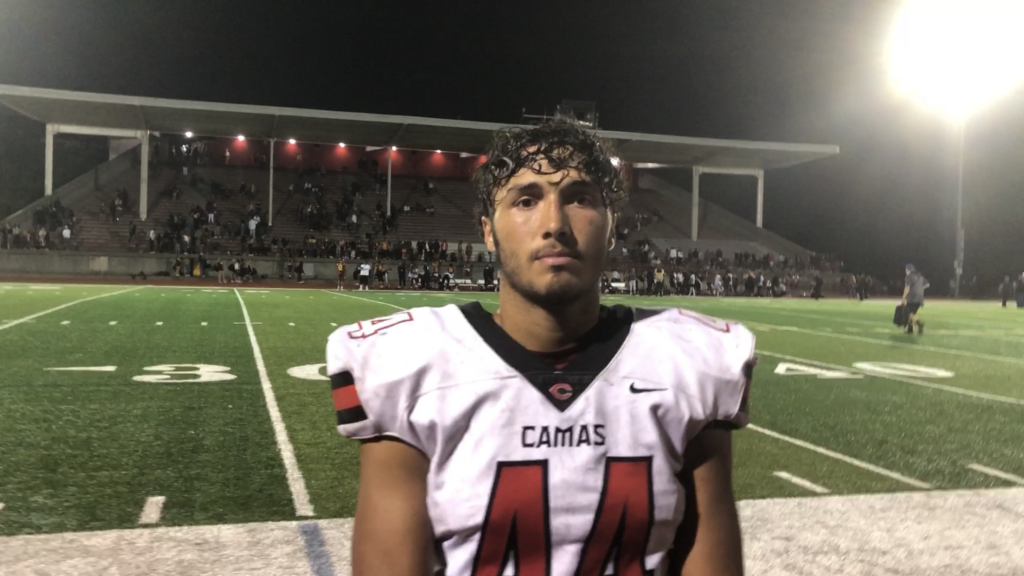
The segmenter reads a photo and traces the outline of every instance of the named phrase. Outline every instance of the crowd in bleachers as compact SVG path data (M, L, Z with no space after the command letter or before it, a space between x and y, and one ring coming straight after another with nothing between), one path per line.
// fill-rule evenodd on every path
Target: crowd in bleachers
M33 212L31 224L23 228L17 223L12 224L4 223L0 228L0 248L7 249L70 249L75 247L73 240L76 223L76 217L73 209L63 206L58 198L38 208Z

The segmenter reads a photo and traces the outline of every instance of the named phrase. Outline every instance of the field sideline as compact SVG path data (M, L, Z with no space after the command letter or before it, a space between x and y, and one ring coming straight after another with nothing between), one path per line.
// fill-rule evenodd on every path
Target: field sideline
M328 385L322 371L325 339L338 326L419 306L439 306L477 300L494 310L495 294L416 292L335 292L331 290L197 287L0 283L0 341L6 374L0 384L0 565L21 573L105 573L118 566L119 573L251 574L271 565L275 574L347 574L347 537L357 489L356 445L336 435ZM1019 534L1024 533L1024 378L1024 314L989 302L937 302L922 309L928 327L923 337L902 335L891 325L892 301L636 298L617 296L606 301L644 306L677 306L746 323L758 336L759 363L751 393L752 427L735 435L735 487L743 517L750 574L877 574L883 565L892 574L1024 574ZM251 561L224 563L251 544ZM205 552L184 550L202 541ZM173 557L175 564L152 564Z

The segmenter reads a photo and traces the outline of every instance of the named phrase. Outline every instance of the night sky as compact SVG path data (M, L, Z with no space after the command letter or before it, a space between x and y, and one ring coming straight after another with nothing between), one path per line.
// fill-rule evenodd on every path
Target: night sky
M836 144L842 149L839 157L766 174L765 226L814 250L840 253L850 267L899 276L903 263L916 262L936 285L951 275L954 252L956 132L941 118L895 96L885 70L885 40L897 3L866 0L708 0L661 2L443 2L301 2L0 0L0 83L131 95L518 123L523 107L537 114L567 98L597 102L601 128L677 135ZM968 127L965 202L967 272L984 278L1024 269L1024 89L977 114ZM701 194L752 221L756 201L752 178L704 176ZM689 171L677 170L666 175L689 187Z

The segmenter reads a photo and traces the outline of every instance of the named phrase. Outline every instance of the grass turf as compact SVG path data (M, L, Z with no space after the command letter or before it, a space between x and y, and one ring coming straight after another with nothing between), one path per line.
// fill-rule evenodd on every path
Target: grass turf
M162 526L295 519L295 514L235 289L151 287L81 302L0 331L5 370L0 387L0 535L134 527L147 496L166 496ZM839 494L915 490L915 480L939 489L1004 487L1011 482L967 468L972 462L1024 477L1024 446L1018 435L1024 416L1024 382L1018 377L1024 360L1024 337L1020 312L989 303L937 303L922 310L928 325L925 337L900 335L891 324L892 304L880 302L612 297L608 302L650 306L678 306L747 323L756 332L761 359L750 396L754 427L735 434L735 488L739 499L811 495L810 491L773 474L783 471ZM414 307L456 304L479 298L490 309L496 308L496 295L239 289L251 318L269 378L318 518L352 516L358 485L357 445L337 436L327 381L292 376L290 368L323 363L326 338L337 326ZM0 285L0 317L7 322L90 296L115 292L122 288L71 286L31 290L29 285ZM165 364L223 365L236 379L207 382L136 381L135 376L158 373L144 368ZM860 362L908 364L946 371L946 377L918 373L920 369L881 366L904 374L879 374ZM48 371L46 367L117 366L114 372ZM847 372L840 378L818 378L808 367Z

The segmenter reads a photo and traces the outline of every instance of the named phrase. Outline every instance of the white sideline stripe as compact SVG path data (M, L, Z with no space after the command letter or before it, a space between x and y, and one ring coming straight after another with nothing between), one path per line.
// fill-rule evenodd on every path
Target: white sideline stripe
M798 486L818 494L829 494L830 490L821 486L804 479L783 471L776 471L772 474L779 478L787 481Z
M165 496L152 496L147 498L137 524L144 525L149 525L158 523L161 516L163 506L166 500Z
M208 324L208 322L204 322L206 321L202 322L201 321L201 326L207 326Z
M1024 477L1019 476L999 470L975 463L971 463L966 467L972 470L991 476L1012 482L1020 485L1024 485Z
M67 303L15 320L0 325L0 331L22 323L28 322L34 319L63 309L84 302L106 297L120 294L140 289L142 287L135 287L127 289L80 299Z
M61 322L61 325L66 325L70 324L70 321L68 320L66 320Z
M795 445L833 458L855 466L918 488L931 489L932 485L871 464L792 437L787 436L749 423L747 428L777 439L791 443Z
M154 325L158 326L162 326L163 324L163 322L162 321L158 321L154 323L156 324Z
M844 366L757 349L756 353L759 354L807 364L812 364L831 369L855 372L874 377L887 379L914 385L963 395L988 400L1024 406L1024 399L1020 399L981 392L905 377L878 373L850 366Z
M278 449L286 470L286 476L297 516L313 516L314 512L302 473L298 466L293 447L289 439L276 399L251 321L250 317L241 295L238 289L233 289L240 304L250 341L266 404L271 420Z
M402 310L408 310L408 309L397 305L386 302L351 295L347 293L325 290L320 291L336 296L341 296L355 299L375 304L383 305Z
M110 321L109 324L110 325L112 326L117 324L119 322L115 321Z

